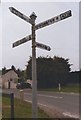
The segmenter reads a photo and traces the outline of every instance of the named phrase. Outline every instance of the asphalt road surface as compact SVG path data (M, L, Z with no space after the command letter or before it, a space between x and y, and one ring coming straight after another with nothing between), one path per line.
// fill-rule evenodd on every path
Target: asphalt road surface
M47 107L47 108L52 110L52 112L55 108L58 112L59 110L63 115L67 117L80 118L79 114L80 114L79 110L80 106L79 101L80 96L79 98L80 95L75 93L64 93L60 92L62 93L51 92L39 91L37 95L38 100L38 104L42 106ZM32 94L31 90L24 90L24 100L30 102L32 102ZM16 97L19 97L19 90L3 90L6 92L11 91L9 92L14 92Z

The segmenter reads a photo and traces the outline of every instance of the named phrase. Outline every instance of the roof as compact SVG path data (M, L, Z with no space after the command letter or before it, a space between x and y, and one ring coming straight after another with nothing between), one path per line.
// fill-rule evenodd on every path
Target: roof
M3 75L10 71L14 71L17 75L17 72L13 69L7 69L5 73L2 73L2 75Z

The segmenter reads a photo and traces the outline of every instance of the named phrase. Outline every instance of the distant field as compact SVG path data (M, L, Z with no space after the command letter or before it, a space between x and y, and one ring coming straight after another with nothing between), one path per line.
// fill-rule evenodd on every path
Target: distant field
M81 85L67 85L69 86L61 87L60 93L61 92L72 92L79 93L80 92L81 94ZM47 89L39 89L42 91L48 91L59 92L59 88L51 88Z
M18 99L15 98L15 103L14 101L15 104L14 105L15 111L14 109L15 113L15 118L31 118L32 116L32 109L31 104L24 101L22 102ZM3 114L3 118L10 118L10 102L9 98L3 97L2 102L3 106L2 107ZM38 108L38 117L41 118L48 118L48 115L42 110Z
M63 87L62 90L64 92L74 92L79 93L80 91L80 87L78 86L65 86L67 87Z

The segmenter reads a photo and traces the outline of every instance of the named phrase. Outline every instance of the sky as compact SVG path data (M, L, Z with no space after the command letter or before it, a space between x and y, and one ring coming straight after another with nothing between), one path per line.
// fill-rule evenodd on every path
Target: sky
M1 36L0 43L0 59L2 59L2 61L0 63L0 68L4 67L9 68L13 65L17 68L23 69L27 68L25 66L29 60L29 57L32 56L32 52L31 41L25 43L17 47L13 48L12 47L12 43L16 42L16 41L21 39L31 34L31 25L25 21L13 14L9 11L9 7L13 7L12 6L21 12L29 17L34 11L37 16L36 20L36 24L37 24L44 21L56 16L69 10L73 11L72 12L72 17L70 17L66 19L53 24L49 26L43 28L36 31L36 41L42 43L51 47L51 51L47 51L39 48L36 49L36 55L37 57L41 56L46 57L47 55L52 57L55 56L62 57L66 59L68 58L69 59L69 63L72 64L71 69L72 71L76 71L79 70L79 2L75 0L75 2L70 2L66 0L65 2L61 1L49 2L50 1L40 2L32 1L30 2L22 0L21 0L22 2L15 0L11 0L9 3L9 0L2 0L1 4L0 5L0 14L2 18L1 20L0 18L0 32Z

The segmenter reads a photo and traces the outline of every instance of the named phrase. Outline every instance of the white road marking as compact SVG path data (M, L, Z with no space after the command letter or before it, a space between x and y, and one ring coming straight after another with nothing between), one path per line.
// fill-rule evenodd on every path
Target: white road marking
M32 103L32 101L27 100L23 100L30 103Z
M38 103L38 105L46 107L48 107L48 106L44 104Z
M60 92L61 94L72 95L77 95L78 97L79 93L69 92ZM60 93L58 92L57 92L55 93Z
M63 115L66 116L73 118L79 118L79 116L74 114L72 114L69 112L63 112Z
M44 95L38 94L38 96L48 97L53 98L60 98L60 99L64 97L60 97L54 96Z
M36 103L41 106L48 107L47 105L39 103ZM32 101L26 100L24 101L31 103L32 103Z
M37 96L48 97L56 99L62 99L63 97L51 96L47 95L37 94ZM24 93L24 94L31 95L33 94L28 93Z

